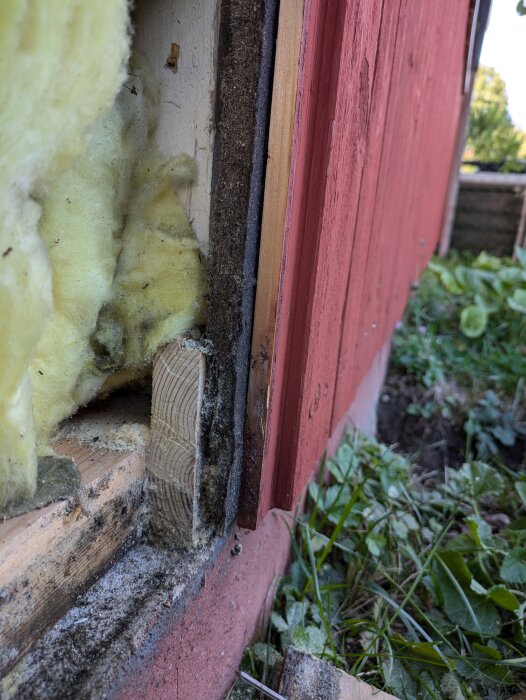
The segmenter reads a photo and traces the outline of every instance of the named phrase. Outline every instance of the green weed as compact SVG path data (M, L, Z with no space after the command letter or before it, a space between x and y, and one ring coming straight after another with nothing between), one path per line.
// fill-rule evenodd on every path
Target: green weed
M506 396L513 397L518 381L526 375L526 304L522 303L526 294L526 255L520 250L520 263L481 254L477 258L456 255L447 261L433 260L424 274L419 288L411 298L403 321L394 335L392 361L394 366L402 368L419 383L428 388L443 384L446 380L454 382L460 387L476 394L491 390Z
M458 471L447 469L442 481L433 485L415 476L409 462L386 447L356 432L347 436L333 460L328 460L318 482L310 484L307 511L291 524L294 558L287 577L281 583L265 640L251 647L244 660L251 672L267 679L286 648L292 645L326 659L349 672L403 699L426 698L504 698L526 687L526 648L524 620L526 605L526 477L478 461L468 462Z

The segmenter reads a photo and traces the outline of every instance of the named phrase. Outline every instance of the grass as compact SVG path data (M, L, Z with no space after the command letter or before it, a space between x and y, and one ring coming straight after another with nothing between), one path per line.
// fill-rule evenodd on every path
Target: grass
M433 483L414 474L411 464L393 451L358 433L349 434L332 460L328 460L318 482L310 484L308 509L291 524L294 559L287 577L281 583L265 639L247 650L244 669L267 681L280 657L290 644L328 660L343 669L401 698L505 698L526 687L526 648L524 622L526 601L526 478L480 462L467 463L460 471L447 470L445 479Z
M526 689L526 471L509 469L503 459L507 448L521 447L526 433L523 404L526 369L526 254L519 251L517 262L489 257L456 256L448 261L433 261L408 305L407 312L394 337L391 365L422 389L423 403L409 407L426 421L434 421L438 412L447 420L461 416L466 434L465 462L460 469L425 475L402 455L356 432L347 435L333 459L327 460L318 481L310 484L306 511L290 523L294 560L278 591L271 620L260 641L248 648L242 665L246 671L269 685L285 650L292 645L316 655L402 699L499 700ZM258 697L256 692L238 684L230 698Z

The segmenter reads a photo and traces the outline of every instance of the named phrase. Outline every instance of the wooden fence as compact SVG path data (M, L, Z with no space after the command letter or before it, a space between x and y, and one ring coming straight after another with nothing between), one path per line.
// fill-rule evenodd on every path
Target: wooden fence
M477 173L460 175L460 184L453 228L451 247L458 250L465 250L477 253L482 251L501 256L511 256L515 245L524 245L524 237L526 206L526 174Z

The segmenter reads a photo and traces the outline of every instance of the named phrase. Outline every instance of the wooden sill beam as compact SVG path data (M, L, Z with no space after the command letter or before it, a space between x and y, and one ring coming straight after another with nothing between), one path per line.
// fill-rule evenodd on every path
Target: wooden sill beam
M82 486L79 496L5 521L0 524L0 676L4 674L44 631L67 611L77 596L89 587L135 539L141 519L145 468L144 449L131 452L116 452L103 449L93 449L73 440L65 440L55 444L56 451L72 458L80 469Z

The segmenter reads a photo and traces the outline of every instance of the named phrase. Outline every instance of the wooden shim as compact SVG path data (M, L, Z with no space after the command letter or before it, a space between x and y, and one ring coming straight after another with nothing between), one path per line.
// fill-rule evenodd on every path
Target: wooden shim
M147 467L151 512L150 524L153 532L164 540L185 548L193 547L197 541L199 484L200 478L200 415L204 388L206 364L204 353L187 345L187 341L177 341L167 345L158 352L154 360L151 429L151 439L147 457Z
M59 502L3 522L0 526L0 675L4 674L20 656L27 652L42 633L68 610L77 596L108 568L122 551L133 542L140 522L144 475L144 450L129 452L113 452L103 449L92 449L74 440L65 440L54 444L56 452L73 458L81 473L82 488L78 498Z

